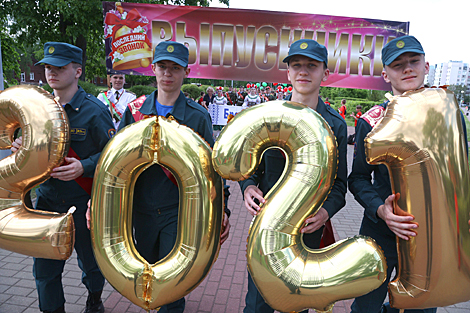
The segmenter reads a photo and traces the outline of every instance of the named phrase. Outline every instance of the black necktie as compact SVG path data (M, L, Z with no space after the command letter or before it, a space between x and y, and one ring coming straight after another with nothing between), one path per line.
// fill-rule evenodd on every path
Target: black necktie
M119 92L117 90L115 93L116 100L119 100L120 96Z

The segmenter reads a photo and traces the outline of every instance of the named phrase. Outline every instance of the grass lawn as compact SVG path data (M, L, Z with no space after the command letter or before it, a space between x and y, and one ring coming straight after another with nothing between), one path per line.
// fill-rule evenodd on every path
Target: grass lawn
M354 118L350 116L346 116L346 122L347 126L355 126L355 120Z

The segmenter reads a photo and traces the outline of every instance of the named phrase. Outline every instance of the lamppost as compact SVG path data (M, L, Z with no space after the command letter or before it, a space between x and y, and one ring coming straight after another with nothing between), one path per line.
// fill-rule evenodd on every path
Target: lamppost
M464 102L464 97L465 91L463 90L461 90L461 104L465 103Z

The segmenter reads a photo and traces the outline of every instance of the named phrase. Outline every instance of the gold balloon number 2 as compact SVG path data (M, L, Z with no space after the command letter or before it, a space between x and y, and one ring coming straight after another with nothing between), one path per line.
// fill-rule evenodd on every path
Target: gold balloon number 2
M160 307L183 297L196 287L204 279L218 255L223 213L223 189L222 180L213 169L211 161L211 148L199 135L187 127L161 117L152 117L130 125L118 133L108 144L102 152L95 174L92 197L92 218L91 229L93 246L96 259L103 274L113 287L133 303L147 310ZM173 250L163 259L155 264L149 264L136 250L132 235L132 214L134 185L139 175L147 168L158 163L170 169L178 183L180 194L180 202L177 239Z
M409 240L398 239L399 270L396 278L389 286L391 306L402 309L441 307L470 300L470 236L467 222L470 215L470 179L467 155L461 120L461 114L453 93L445 89L437 88L430 88L406 93L401 96L393 97L388 106L383 119L368 135L365 140L366 155L370 164L386 164L389 170L393 193L400 193L395 213L401 215L413 215L418 224L417 235Z
M335 137L327 123L314 110L294 102L273 101L250 108L241 112L224 128L215 144L213 152L213 162L216 169L222 177L236 181L246 179L254 173L265 150L273 147L282 149L286 156L286 167L281 178L265 197L266 201L260 213L253 220L248 238L247 253L248 268L258 289L268 304L276 310L283 312L300 311L306 308L313 308L320 311L329 311L337 300L353 298L367 293L379 287L386 278L386 264L382 251L372 239L359 236L341 241L324 249L314 250L307 248L302 242L300 230L306 217L317 212L326 198L335 179L337 162L337 150Z
M23 140L22 145L18 151L0 160L0 248L35 257L64 260L71 255L74 243L74 226L72 214L73 210L66 214L62 214L33 210L28 205L26 199L29 190L48 179L53 168L61 164L68 151L70 136L68 119L61 105L56 102L52 96L41 88L23 85L10 88L0 93L0 149L10 149L15 129L21 128Z

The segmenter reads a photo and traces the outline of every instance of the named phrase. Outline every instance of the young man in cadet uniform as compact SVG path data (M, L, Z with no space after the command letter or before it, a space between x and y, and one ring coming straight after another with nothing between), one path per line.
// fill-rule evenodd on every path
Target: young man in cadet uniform
M98 95L98 99L106 105L110 111L113 118L113 122L116 129L118 129L120 121L128 103L136 99L136 95L134 93L124 89L125 79L125 74L112 74L110 77L111 89Z
M282 61L288 64L287 76L293 87L293 91L289 100L306 105L321 115L329 125L337 139L338 147L338 162L337 175L329 195L316 215L305 220L309 224L300 231L305 234L303 239L306 245L312 248L319 248L324 226L329 219L345 205L345 201L347 174L347 162L346 158L347 148L347 127L345 122L334 109L326 105L319 97L320 82L326 81L329 75L329 71L327 67L328 55L325 47L313 40L303 39L295 42L291 45L287 57ZM244 196L245 208L253 215L257 215L260 208L255 200L264 203L266 199L262 198L274 185L280 177L285 167L285 159L282 152L276 149L270 149L265 152L260 165L255 174L247 180L239 182ZM263 300L249 273L248 282L248 291L246 297L245 313L258 313L273 312L273 309Z
M395 196L392 192L388 170L385 165L371 165L366 162L364 143L365 137L384 116L388 101L373 108L363 115L357 122L355 151L351 173L348 178L349 189L356 199L365 209L359 234L372 237L383 248L387 263L387 279L379 288L363 296L356 298L351 307L352 312L368 313L372 312L399 312L399 310L390 308L389 304L382 305L387 293L388 284L391 278L392 271L398 267L398 259L396 243L396 236L406 240L415 236L417 225L411 222L415 219L411 216L400 216L393 213L393 203ZM382 60L384 68L382 75L385 81L391 84L392 90L395 96L424 87L424 78L429 69L429 64L425 60L424 51L418 40L412 36L404 36L395 39L386 44L382 50ZM405 310L405 312L436 312L436 307L422 310ZM466 139L465 122L463 124ZM372 172L374 176L374 182L372 182Z
M93 177L96 166L102 150L115 131L109 111L97 98L85 92L78 84L78 80L82 73L82 49L69 44L58 42L47 42L44 47L44 58L36 64L45 64L45 75L48 82L59 102L64 108L70 123L71 141L69 152L64 165L54 168L50 179L40 185L36 192L37 200L35 209L62 213L66 213L70 207L75 206L76 210L73 215L75 226L75 249L77 253L78 264L83 272L82 281L88 290L85 313L100 313L104 312L101 296L105 280L98 267L93 254L90 233L86 225L85 213L90 196ZM42 312L63 313L65 301L61 277L66 261L34 258L33 270L39 299L39 307ZM13 144L12 151L15 152L21 145L22 141L20 136Z
M134 190L133 215L133 222L137 251L150 263L154 263L163 258L171 251L176 241L179 201L179 194L178 187L171 179L170 173L157 164L145 170L137 179ZM148 96L139 110L140 114L146 115L173 116L178 123L188 126L201 135L212 147L214 142L212 135L212 124L208 111L192 100L185 98L181 90L183 79L189 76L190 70L188 66L189 51L185 46L176 42L166 41L158 44L155 51L152 69L156 77L158 89ZM184 312L185 302L183 298L161 308L159 312L170 313ZM135 117L128 106L124 114L119 129L135 122ZM230 226L228 219L230 212L226 207L226 213L223 224L225 228L221 236L222 243L227 239Z

